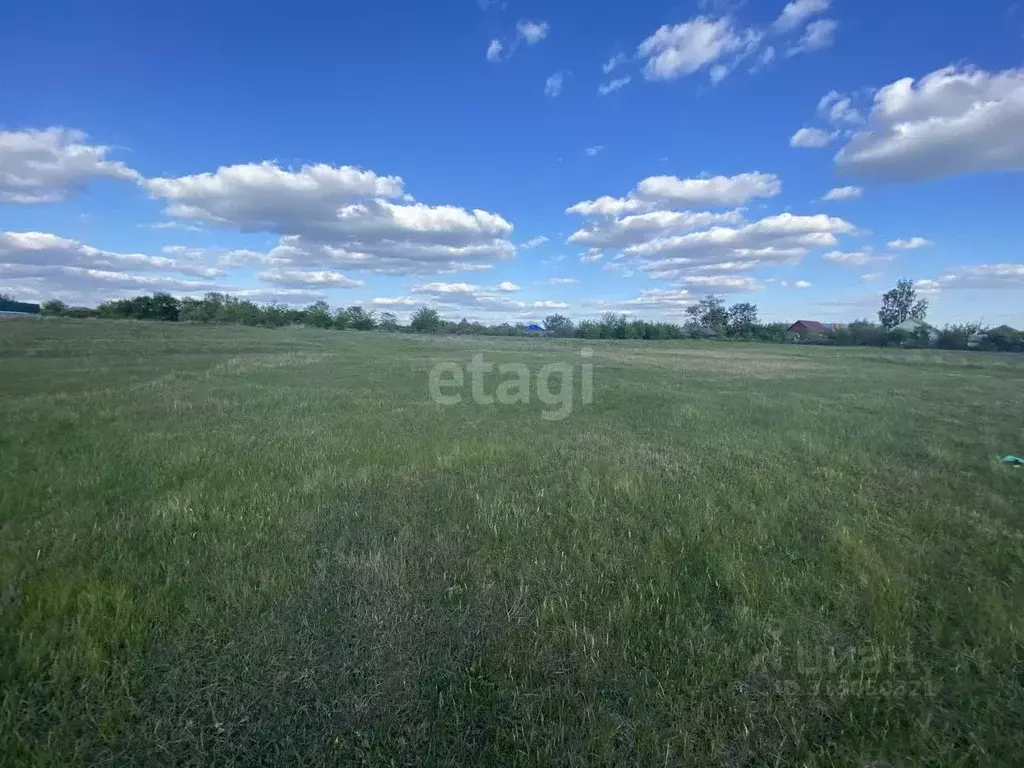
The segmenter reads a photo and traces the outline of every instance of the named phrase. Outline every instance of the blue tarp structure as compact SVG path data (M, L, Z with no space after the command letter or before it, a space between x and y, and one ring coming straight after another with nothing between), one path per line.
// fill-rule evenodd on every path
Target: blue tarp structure
M526 327L526 331L533 333L542 333L546 331L542 326L535 324L531 324Z

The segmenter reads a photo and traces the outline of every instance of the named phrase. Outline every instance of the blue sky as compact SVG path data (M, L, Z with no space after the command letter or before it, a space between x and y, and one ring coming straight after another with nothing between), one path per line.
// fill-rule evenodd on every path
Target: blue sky
M56 296L77 304L162 289L180 295L219 290L302 305L323 297L335 306L358 304L404 316L424 303L455 319L531 321L556 311L578 318L614 311L674 320L707 291L758 304L767 320L874 318L880 294L900 277L913 278L933 303L929 320L1024 324L1024 5L1008 2L797 0L793 2L558 2L447 0L443 3L185 2L156 6L134 2L10 4L0 12L0 290L30 301Z

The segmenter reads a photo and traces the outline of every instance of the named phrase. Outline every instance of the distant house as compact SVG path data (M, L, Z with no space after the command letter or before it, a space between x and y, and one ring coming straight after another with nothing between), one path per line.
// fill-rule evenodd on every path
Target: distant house
M799 320L788 328L788 333L799 335L808 334L827 334L831 328L823 323L816 321L811 321Z
M909 318L891 329L889 331L902 331L908 334L917 334L920 330L924 330L928 334L929 343L933 344L936 343L940 335L939 330L925 322L916 318Z
M40 305L15 301L6 299L0 299L0 317L39 317L41 313Z

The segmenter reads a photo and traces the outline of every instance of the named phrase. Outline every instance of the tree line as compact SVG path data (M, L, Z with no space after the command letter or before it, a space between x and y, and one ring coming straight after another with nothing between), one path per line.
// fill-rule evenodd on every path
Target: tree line
M222 293L209 293L202 297L177 298L164 292L106 301L95 308L71 307L59 300L46 301L41 308L43 316L151 320L172 322L219 323L269 327L309 326L323 329L498 336L544 336L560 338L642 340L655 341L693 338L841 346L926 347L934 344L925 328L912 333L893 329L909 317L923 320L928 308L927 300L918 298L911 282L903 279L884 296L878 324L864 319L817 334L791 334L787 323L761 322L756 304L742 302L727 306L721 296L709 295L687 308L684 323L649 321L614 312L576 322L558 313L546 316L542 335L525 325L509 323L485 324L464 319L458 322L444 319L436 309L424 305L415 311L404 326L392 312L380 312L357 305L333 309L324 301L314 302L301 309L274 302L263 304ZM985 331L976 348L1005 351L1024 351L1024 343L1019 332L1005 326ZM970 339L984 330L977 324L960 324L943 327L934 345L948 349L968 349Z

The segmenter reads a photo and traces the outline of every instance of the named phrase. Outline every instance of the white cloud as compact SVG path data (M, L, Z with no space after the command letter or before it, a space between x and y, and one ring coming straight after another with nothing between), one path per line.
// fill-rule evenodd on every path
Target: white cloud
M519 247L525 249L531 249L548 242L550 238L540 235L521 243Z
M799 280L794 283L794 287L799 288L799 289L812 287L812 284L810 282L803 280Z
M825 253L822 257L823 260L831 263L849 266L863 266L869 264L888 262L894 258L890 255L875 254L869 246L861 250L852 252L846 252L835 250Z
M744 49L754 49L760 37L752 31L736 32L730 18L714 19L702 16L674 26L664 25L641 43L637 50L638 57L647 59L642 72L648 80L670 80L693 73L716 62L725 55Z
M842 219L821 214L805 216L784 213L736 228L719 227L680 236L660 237L641 244L624 248L623 254L650 260L649 266L696 265L727 260L766 259L776 256L791 258L794 252L804 252L812 248L834 245L838 234L847 234L854 231L854 226Z
M822 200L827 201L842 201L860 198L863 194L863 189L855 186L844 186L831 189L823 196Z
M172 229L195 232L201 232L205 231L202 227L177 221L165 221L163 222L156 222L146 225L140 225L138 226L156 230L167 230Z
M858 110L852 106L852 98L833 90L824 96L818 103L817 110L822 117L834 123L845 123L858 124L863 122L863 118Z
M596 145L597 146L588 147L584 149L585 154L591 157L595 156L604 150L604 146Z
M290 269L274 269L261 273L259 276L262 281L274 284L295 287L306 287L313 286L339 288L352 288L366 285L363 281L350 279L341 273L327 270L309 271Z
M495 62L500 60L504 47L500 40L496 39L492 39L487 49L486 55L486 59L491 62Z
M933 280L919 282L933 288L948 289L1016 290L1024 289L1024 264L1014 263L976 265L956 268Z
M581 263L592 263L601 260L603 257L603 251L596 248L591 248L584 254L580 258Z
M709 272L741 272L768 265L796 264L813 248L835 248L838 235L856 233L855 227L843 219L822 215L801 216L785 213L746 224L742 207L724 211L672 210L694 201L709 204L741 204L755 198L777 195L782 189L778 178L768 174L752 173L728 177L681 179L673 177L653 177L643 180L624 198L603 197L578 203L568 208L565 213L583 215L587 220L583 227L569 235L567 243L591 248L580 261L599 261L606 250L620 250L612 270L644 270L652 278L681 280L686 277ZM724 283L741 278L720 278Z
M549 26L547 22L537 22L525 20L520 20L517 24L517 30L520 36L525 40L527 44L532 46L546 38L549 32Z
M798 148L820 148L825 146L832 142L837 135L815 128L807 128L806 127L798 130L790 139L790 146Z
M375 297L371 299L371 303L375 306L392 306L396 307L409 306L418 306L424 303L421 299L405 296L397 297Z
M676 285L699 291L710 291L720 293L729 293L750 292L762 290L763 286L754 278L746 276L694 274L684 274L676 281Z
M757 62L750 71L755 72L770 64L776 58L776 49L772 46L767 46L762 53Z
M686 308L696 302L696 298L685 289L674 288L672 289L654 289L642 290L639 296L631 299L612 301L591 301L585 303L596 311L648 316L659 315L675 317L684 315Z
M214 172L176 178L156 178L143 182L153 198L167 200L167 214L186 221L197 221L247 232L269 232L282 236L268 256L279 266L331 269L341 267L388 274L434 274L512 258L516 250L509 240L513 226L498 214L452 206L389 202L388 198L407 199L402 179L347 166L307 165L296 171L282 169L272 162L223 167Z
M545 95L553 98L559 96L562 90L564 83L564 72L558 72L546 78L544 90Z
M554 277L547 280L548 284L553 285L569 285L578 284L579 280L574 278Z
M642 198L693 205L723 206L740 205L754 198L771 198L782 192L782 183L776 175L757 172L740 174L731 177L719 176L708 178L680 179L674 176L655 176L644 179L637 185L637 194Z
M455 293L472 294L482 291L481 286L467 283L458 283L432 282L419 286L413 287L410 292L417 293L424 293L447 294Z
M29 204L61 202L73 194L84 189L91 180L105 178L123 181L138 181L140 175L121 162L106 159L111 147L87 144L87 134L77 130L55 127L42 130L0 131L0 203Z
M187 259L183 260L162 256L156 256L134 253L120 253L96 248L49 233L0 231L0 263L30 266L63 267L121 273L126 271L173 272L202 277L214 277L222 274L222 270Z
M880 279L883 275L879 272L875 272L873 273L864 273L860 275L861 280L865 282L871 282Z
M742 213L737 210L720 213L704 211L668 211L662 210L616 218L602 217L570 235L567 243L601 249L620 248L648 241L653 237L682 233L718 224L734 224L742 221Z
M616 198L609 196L603 196L595 200L581 201L566 209L566 214L577 214L585 216L601 215L614 216L629 213L649 210L654 207L652 202L633 197L621 198Z
M624 54L620 53L613 56L603 65L602 70L607 75L620 66L628 61L628 57Z
M898 80L876 91L869 122L835 157L840 170L895 180L914 181L975 172L1024 170L1024 68L990 72L970 67L959 68L951 66L931 73L917 81L910 77Z
M375 306L405 307L427 305L435 308L445 317L467 317L481 319L521 320L530 317L531 309L552 308L567 308L567 304L542 300L528 302L512 298L507 294L519 291L521 287L506 281L492 288L469 283L432 282L412 287L408 296L376 297L371 302Z
M631 82L631 77L629 76L614 79L605 84L599 85L598 90L599 94L603 96L607 95L623 88Z
M780 15L772 25L772 31L778 34L782 34L793 30L802 25L805 20L809 17L826 11L830 5L830 0L794 0L786 5Z
M898 250L911 250L921 248L932 244L931 241L919 236L915 236L908 239L897 239L889 242L888 247Z
M803 36L798 43L787 50L787 56L791 56L806 52L811 52L828 48L833 44L836 31L838 27L838 22L832 19L823 19L809 23Z

